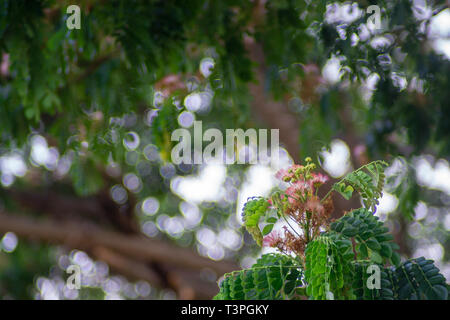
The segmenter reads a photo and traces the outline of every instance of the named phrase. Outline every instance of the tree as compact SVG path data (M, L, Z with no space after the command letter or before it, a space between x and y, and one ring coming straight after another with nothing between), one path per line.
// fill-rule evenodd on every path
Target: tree
M419 299L448 300L448 287L445 279L433 262L423 257L408 260L402 263L397 252L399 246L392 241L393 237L375 214L384 183L384 168L387 164L382 161L374 161L345 176L342 180L333 185L332 189L321 199L317 195L317 191L326 181L327 177L314 172L316 165L308 158L305 165L295 165L279 173L279 177L290 184L285 192L276 191L269 199L253 199L246 203L243 211L244 225L259 245L264 245L276 248L282 254L274 255L263 255L251 268L226 274L220 285L220 291L214 299L306 299L328 300L341 299L378 300L415 300ZM332 194L334 190L348 200L354 191L358 192L363 199L364 207L349 212L329 225L329 217L333 209ZM282 235L279 231L272 231L274 224L281 220L287 221ZM259 226L262 218L265 225L261 232Z
M200 174L203 167L198 165L173 165L170 152L176 143L170 139L174 130L190 124L189 119L202 120L204 128L216 128L223 132L228 128L271 128L280 130L280 141L297 164L308 155L318 160L325 172L324 152L339 138L348 146L351 164L347 171L381 158L390 163L385 189L398 198L397 212L388 216L402 256L409 257L429 239L439 247L442 266L448 259L448 188L419 178L421 165L448 167L449 139L448 77L449 59L434 49L431 30L433 18L448 13L448 2L432 1L425 7L409 1L362 1L352 4L337 2L293 0L273 1L94 1L44 1L0 0L0 171L0 229L3 251L0 257L0 296L17 298L43 297L33 282L35 277L55 283L65 280L67 264L84 262L88 266L96 261L104 261L115 274L147 281L155 290L147 290L148 285L139 281L140 296L171 297L173 292L180 298L211 298L217 291L215 279L237 268L243 257L258 254L234 213L238 210L237 192L244 184L248 165L227 165L225 188L229 195L221 199L192 204L181 196L174 186L175 178ZM65 298L102 297L104 290L95 290L109 279L122 284L122 297L130 285L127 280L103 274L103 278L85 282L81 293L66 292ZM203 233L213 240L223 229L237 239L237 247L216 246L222 250L216 255L198 240ZM424 237L411 238L408 228L417 224L415 212L424 206L434 213L425 219ZM348 201L337 197L331 217L337 218L348 210L360 207L360 198L356 195ZM380 7L381 29L373 28L367 20L372 16L365 10L372 4ZM66 11L74 3L80 7L80 29L68 28L67 21L75 11ZM324 76L324 71L338 62L341 70L333 81ZM130 290L128 298L137 298L136 291ZM92 270L102 269L103 264L96 263ZM337 179L330 179L326 186L331 187ZM376 83L369 91L367 83Z

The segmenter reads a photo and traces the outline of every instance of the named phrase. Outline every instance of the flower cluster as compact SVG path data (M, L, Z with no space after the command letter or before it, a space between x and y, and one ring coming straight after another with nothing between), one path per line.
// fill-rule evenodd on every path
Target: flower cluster
M263 239L263 245L276 248L285 253L292 252L298 255L303 256L307 243L319 235L330 216L333 211L333 203L331 197L324 200L320 199L317 194L319 189L329 178L321 173L312 172L316 167L310 158L305 158L306 165L294 165L287 169L280 170L275 177L289 184L284 192L279 192L274 194L269 201L273 208L277 210L279 216L283 218L287 224L284 228L284 232L273 231Z

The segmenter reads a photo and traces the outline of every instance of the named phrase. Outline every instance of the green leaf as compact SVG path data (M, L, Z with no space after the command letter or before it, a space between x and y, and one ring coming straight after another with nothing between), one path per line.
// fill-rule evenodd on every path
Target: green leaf
M377 251L381 249L381 247L377 240L375 239L369 239L366 241L366 245L372 250L373 250Z
M388 230L379 219L376 215L375 217L372 212L364 208L360 208L347 213L344 216L337 220L330 226L332 231L342 234L344 237L353 238L359 246L358 245L359 254L363 259L372 255L367 251L370 250L377 253L375 256L376 261L380 261L379 256L387 262L392 257L394 250L398 246L394 243L389 241L393 239L392 235L388 234ZM340 232L337 228L338 225L342 228Z
M343 193L343 195L344 193L347 200L351 198L352 195L354 190L352 186L351 185L347 185L344 190Z
M266 254L261 257L251 268L233 272L224 275L224 279L219 284L219 293L213 298L217 300L276 300L293 298L295 294L296 289L303 285L303 275L302 268L297 260L285 255L277 254Z
M400 256L397 252L393 252L391 256L391 261L394 266L398 266L400 264L401 260Z
M383 260L382 261L382 257L378 254L379 253L375 251L371 251L370 254L370 259L374 262L378 264L381 264Z
M343 222L339 222L334 226L336 226L335 229L337 232L341 232L344 226L344 223Z
M361 196L366 208L375 211L378 200L381 196L385 178L384 169L388 164L380 160L376 160L348 174L340 181L333 185L332 190L336 191L342 195L345 199L349 200L354 192L352 191L357 191Z
M351 227L346 227L342 230L342 234L346 236L347 237L354 237L358 232L359 231L355 228Z
M436 271L440 271L435 266L432 260L427 260L422 257L420 258L408 260L404 262L396 267L386 268L383 270L391 276L387 279L391 286L391 290L394 292L394 296L398 299L405 299L412 300L425 298L435 300L446 300L448 297L448 291L445 278L438 272L436 275Z
M263 245L262 244L262 239L263 235L260 230L258 225L261 219L265 214L269 206L268 201L264 198L258 197L254 197L249 200L244 206L242 213L244 224L247 230L252 236L259 246Z
M269 234L272 230L274 226L274 224L267 224L263 229L262 233L264 236Z
M308 284L307 291L311 299L321 300L326 299L341 299L346 297L346 288L345 284L351 282L352 274L352 270L350 267L350 262L353 258L353 254L348 255L347 252L351 251L351 242L341 239L335 234L324 234L308 244L305 253L306 264L305 279Z
M391 247L390 245L385 243L381 243L381 247L380 252L382 256L389 259L390 258L391 258L393 252Z
M434 294L430 294L430 298L434 298L436 300L447 300L448 295L448 291L446 287L442 285L436 285L432 287L433 293Z
M363 258L368 258L368 250L367 246L363 243L361 243L359 247L359 250L362 258L365 259Z

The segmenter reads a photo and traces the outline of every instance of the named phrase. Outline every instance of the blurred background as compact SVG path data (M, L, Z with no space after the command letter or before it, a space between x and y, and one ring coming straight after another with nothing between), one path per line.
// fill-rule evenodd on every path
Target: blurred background
M375 159L388 161L387 183L376 214L389 225L404 258L424 256L435 260L445 277L450 280L450 167L450 16L449 1L327 1L317 0L241 1L229 0L151 1L97 0L75 1L0 0L0 299L208 299L218 292L216 281L226 272L250 266L267 249L259 250L248 233L243 230L240 214L247 197L268 195L278 184L274 172L310 156L331 179L328 186L345 174ZM194 120L202 121L203 129L279 129L280 145L279 162L268 165L172 164L170 154L175 143L170 136L177 127L192 130ZM362 204L356 196L348 202L335 195L335 218ZM81 266L81 290L70 289L66 284L69 265ZM76 3L80 9L80 29L67 28L67 7ZM375 4L380 10L380 28L371 24L367 8ZM248 157L255 146L247 145L238 151Z

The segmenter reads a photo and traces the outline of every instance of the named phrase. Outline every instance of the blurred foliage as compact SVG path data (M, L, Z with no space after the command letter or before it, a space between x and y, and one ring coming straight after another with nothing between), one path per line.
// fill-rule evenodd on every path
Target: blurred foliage
M28 299L34 296L34 290L33 286L35 281L39 275L47 275L51 267L55 262L54 248L46 245L30 244L22 243L11 253L0 252L0 296L4 299Z

